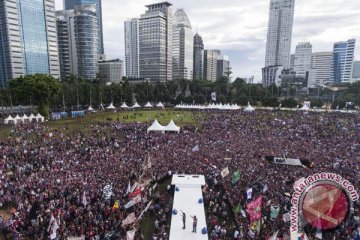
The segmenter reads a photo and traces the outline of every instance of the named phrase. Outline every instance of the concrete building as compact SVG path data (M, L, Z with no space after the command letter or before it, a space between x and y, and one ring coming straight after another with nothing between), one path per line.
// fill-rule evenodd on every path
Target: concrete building
M221 54L220 50L205 50L204 53L204 79L209 81L214 82L217 80L217 61L219 57Z
M139 47L140 77L142 78L147 78L151 81L157 81L164 82L172 80L172 32L173 22L172 5L168 2L163 2L145 6L148 8L146 12L141 15L139 25Z
M1 0L0 5L0 87L5 87L7 81L24 75L37 74L35 73L49 74L56 78L60 78L60 72L58 47L56 31L55 10L55 4L54 0L40 0L36 1L30 0Z
M352 78L352 82L355 82L360 81L360 61L354 61L353 69Z
M284 66L270 66L262 69L262 74L263 78L262 81L262 85L265 87L267 87L275 83L277 87L281 86L282 81L281 80L281 75L284 68L282 67Z
M274 66L282 66L286 69L290 68L290 55L292 34L294 14L294 10L295 0L271 0L270 3L268 28L266 48L265 67Z
M173 66L172 68L173 76L173 80L179 80L183 79L192 80L193 78L193 53L194 49L193 36L191 24L189 19L183 9L178 9L174 15L173 23L172 54L172 62Z
M293 68L296 73L296 77L301 77L307 79L310 71L311 66L312 54L312 47L311 43L307 42L300 42L296 47L295 53L294 66Z
M124 62L119 59L116 59L112 60L108 60L100 61L98 62L99 74L105 82L110 83L118 83L122 80L123 76L124 68L123 63Z
M330 82L332 84L347 83L351 83L352 81L351 77L352 73L353 64L354 58L355 45L356 41L355 39L349 39L351 40L340 42L338 42L334 43L332 63L332 72Z
M72 10L74 9L76 5L87 4L95 4L96 8L97 24L97 47L98 55L104 55L104 47L103 34L102 15L102 0L63 0L65 10Z
M64 74L63 79L72 75L87 79L95 79L97 72L98 50L97 37L98 31L97 26L96 5L92 4L82 4L74 7L74 10L65 10L56 12L57 18L57 30L58 34L61 71Z
M317 52L312 54L311 61L311 66L309 74L308 87L309 88L315 88L319 86L327 83L330 81L331 73L332 59L333 53L331 52Z
M294 69L295 59L295 54L291 54L290 57L290 69Z
M203 41L201 37L197 32L194 37L194 47L193 66L193 79L200 80L200 79L204 79L204 45Z
M129 78L140 78L139 53L139 19L137 18L133 18L133 19L126 20L124 24L125 38L125 58L126 72L126 76Z
M217 61L217 80L218 80L222 77L227 77L229 76L230 68L230 64L229 57L225 55L220 55Z

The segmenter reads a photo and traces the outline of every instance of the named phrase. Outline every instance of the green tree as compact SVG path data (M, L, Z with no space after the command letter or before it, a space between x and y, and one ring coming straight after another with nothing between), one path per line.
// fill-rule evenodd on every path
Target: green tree
M290 108L294 108L298 105L297 101L293 98L285 98L285 99L281 101L282 107Z

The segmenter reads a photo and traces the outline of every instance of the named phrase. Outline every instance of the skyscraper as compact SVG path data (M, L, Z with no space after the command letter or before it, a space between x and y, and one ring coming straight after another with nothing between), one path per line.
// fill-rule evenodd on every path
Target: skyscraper
M204 60L204 46L203 41L201 37L197 32L194 37L194 46L193 69L193 79L199 80L204 78L203 62Z
M147 11L140 16L139 31L139 49L140 55L139 59L140 63L140 77L150 79L150 81L158 81L163 82L172 80L172 30L173 22L172 5L168 2L163 2L161 3L147 5Z
M332 66L332 73L330 81L331 84L347 83L351 82L351 78L354 58L355 45L356 41L355 39L349 39L351 40L340 42L338 42L334 43L333 53Z
M174 13L173 28L172 58L173 68L172 67L173 75L173 80L177 80L184 79L193 80L193 53L194 49L193 36L191 24L189 19L183 9L179 9Z
M95 4L96 6L97 26L98 34L97 32L98 40L97 38L98 47L97 45L98 55L103 55L104 53L103 33L102 16L102 0L64 0L64 4L65 10L69 10L74 9L76 5L87 4Z
M296 47L295 53L294 66L294 70L296 73L296 77L299 77L306 78L309 76L309 72L311 67L312 51L312 47L311 43L307 42L300 42Z
M134 18L129 20L125 21L124 25L125 39L125 54L126 72L126 76L132 78L139 78L140 76L139 63L139 20L138 18Z
M119 59L115 59L111 60L107 60L99 61L98 65L99 69L99 74L105 82L110 83L118 83L122 80L123 76L123 61L122 61Z
M222 77L228 77L228 76L230 69L230 64L229 57L225 55L221 55L218 57L217 64L217 80L218 80Z
M16 1L10 0L1 0L0 4L0 86L3 87L6 85L6 81L24 75L34 74L38 73L49 74L57 78L60 77L60 73L58 49L57 38L56 34L55 7L54 0L20 0Z
M308 87L310 88L314 88L318 86L318 85L322 85L329 82L331 75L332 58L333 54L332 52L317 52L312 54L311 63L311 67L309 76Z
M265 63L265 67L274 66L282 66L286 69L290 67L290 57L291 43L292 33L294 14L294 10L295 0L271 0L270 2L269 17L266 50Z
M72 75L78 76L87 79L95 79L97 72L98 50L97 37L98 29L97 29L96 6L95 4L84 4L80 5L76 5L73 10L56 11L57 19L57 27L59 43L59 50L61 70L63 74L62 78L64 79Z
M355 82L360 81L360 61L354 61L353 71L352 76L352 81Z
M204 53L204 79L209 80L207 81L215 82L217 79L217 61L219 57L221 54L220 50L205 50Z

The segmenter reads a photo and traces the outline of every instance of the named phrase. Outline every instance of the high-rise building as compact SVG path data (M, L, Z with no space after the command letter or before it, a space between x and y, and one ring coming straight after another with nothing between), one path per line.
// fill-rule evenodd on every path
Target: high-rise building
M173 22L172 5L168 2L163 2L161 3L147 5L147 11L141 15L139 25L139 50L140 58L139 56L140 68L140 77L149 79L151 81L157 81L164 82L172 80L172 32Z
M98 37L97 42L97 48L98 54L99 56L104 54L104 49L103 34L102 15L102 0L63 0L64 4L65 10L69 10L74 9L76 5L87 4L95 4L96 8L97 24L97 32L98 30L97 37Z
M276 84L277 87L281 86L282 80L281 82L281 77L283 69L284 69L283 66L270 66L262 69L262 74L263 78L262 81L262 85L265 87L271 86L272 84Z
M353 69L352 78L352 82L355 82L360 81L360 61L354 61Z
M355 45L356 41L355 39L349 39L351 40L340 42L338 42L334 43L332 63L332 72L330 82L332 84L346 83L350 83L351 81L352 70L354 58Z
M222 77L228 77L230 72L230 64L229 57L225 55L221 55L218 57L217 64L217 80L218 80Z
M203 67L204 67L203 63L204 59L204 46L203 41L201 37L197 32L194 37L194 43L193 70L193 79L200 80L204 78L204 72Z
M307 42L301 42L296 46L294 64L294 68L293 68L296 73L296 77L308 78L310 69L311 67L312 51L312 47L311 43Z
M331 52L317 52L312 54L311 63L310 74L309 72L308 88L315 88L319 86L327 83L330 81L331 73L332 59L333 53Z
M291 54L290 57L290 69L294 69L295 59L295 54Z
M294 10L295 0L271 0L270 2L269 17L266 50L265 63L265 67L272 66L282 66L286 69L290 67L290 57L291 43L292 33L294 14Z
M204 79L209 80L207 81L215 82L217 79L217 61L219 57L221 54L220 50L205 50L204 53Z
M57 78L60 77L60 72L57 37L56 34L55 5L54 0L20 0L16 1L12 0L1 0L0 4L0 86L3 88L8 80L24 75L34 74L38 73L49 74Z
M123 61L122 61L118 59L115 59L111 60L107 60L99 61L98 65L99 69L99 74L105 82L112 83L118 83L122 80L123 76L124 69L123 68Z
M130 78L140 78L139 59L139 20L138 18L135 18L125 21L124 25L125 39L125 56L126 72L126 76Z
M183 9L178 9L174 14L173 24L173 28L172 59L173 66L172 68L173 76L173 80L179 80L183 79L192 80L193 78L193 53L194 49L193 36L192 29L190 21L188 17Z
M96 6L95 4L84 4L80 5L76 5L73 10L56 11L57 21L57 27L59 46L59 50L61 71L63 74L62 78L64 79L72 75L73 75L87 79L95 79L97 72L98 50L97 37L98 31L97 27Z

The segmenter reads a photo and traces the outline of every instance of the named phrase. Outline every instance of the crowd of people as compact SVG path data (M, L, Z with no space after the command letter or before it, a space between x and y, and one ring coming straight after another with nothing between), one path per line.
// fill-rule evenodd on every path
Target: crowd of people
M290 210L294 182L300 178L325 171L339 174L348 180L356 187L360 188L360 116L353 114L327 113L297 113L261 111L248 114L238 111L228 112L207 110L193 115L196 122L202 113L201 127L185 126L179 134L145 133L149 123L121 123L117 121L98 122L74 132L66 126L53 129L44 124L32 124L13 127L10 138L0 143L0 207L11 212L11 219L0 218L0 227L2 232L13 239L67 239L71 237L82 237L86 239L127 239L129 231L136 229L135 239L143 239L147 236L140 224L152 224L150 237L154 240L168 239L171 224L173 191L159 191L160 185L177 173L194 174L204 174L207 184L203 189L209 239L267 239L278 231L278 238L289 239L290 223L286 216ZM340 228L322 233L323 239L353 239L360 230L360 202L355 202L353 213ZM305 159L315 163L313 168L274 164L265 160L265 156L284 156ZM246 211L248 203L261 195L263 199L261 225L254 228L250 225L249 215ZM131 200L129 189L139 183L141 200L129 207L125 207ZM315 239L316 229L306 228L309 239ZM137 219L130 224L122 224L133 212ZM279 206L277 217L271 216L270 206ZM231 173L223 178L220 173L226 166ZM239 170L240 174L238 181L233 182L232 175ZM103 189L111 185L111 193L107 195ZM252 192L250 200L247 193L251 187ZM153 221L149 221L149 215L153 216Z

